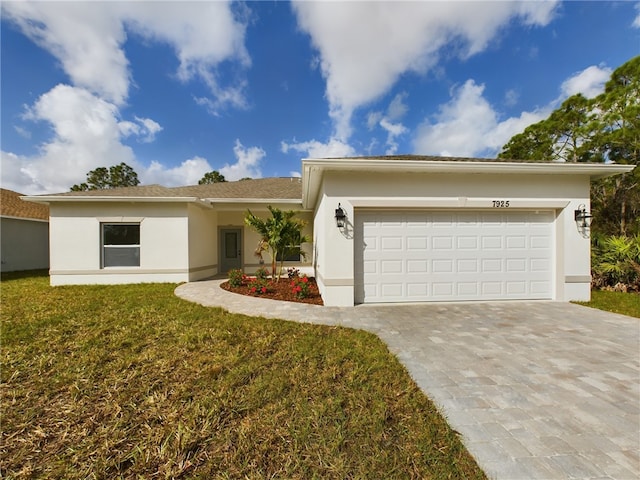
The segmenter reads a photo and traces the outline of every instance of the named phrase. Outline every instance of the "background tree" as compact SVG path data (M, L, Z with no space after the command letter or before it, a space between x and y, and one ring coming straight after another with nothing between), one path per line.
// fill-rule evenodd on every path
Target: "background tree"
M199 185L212 184L217 183L226 182L225 177L217 171L210 171L205 174L198 182Z
M302 235L302 230L306 226L306 222L302 220L294 218L296 211L284 211L271 206L267 206L272 216L266 220L256 216L252 212L248 210L245 216L245 224L257 232L261 238L256 254L260 255L265 250L270 253L272 264L272 281L278 281L282 270L285 256L297 253L304 256L304 252L300 248L302 244L310 242L310 238L306 235ZM276 269L278 257L280 261L279 269Z
M614 162L622 164L640 165L640 57L635 57L615 70L606 84L604 92L593 99L588 99L579 94L570 97L546 119L532 125L510 139L497 157L506 159L545 160L576 162ZM634 235L640 233L640 168L636 167L632 172L592 182L591 199L591 209L596 219L592 225L594 233L608 235Z
M76 184L71 187L70 191L82 191L104 189L131 186L136 186L140 183L136 172L126 163L123 162L118 165L115 165L108 168L104 167L97 168L87 173L87 181L80 184Z

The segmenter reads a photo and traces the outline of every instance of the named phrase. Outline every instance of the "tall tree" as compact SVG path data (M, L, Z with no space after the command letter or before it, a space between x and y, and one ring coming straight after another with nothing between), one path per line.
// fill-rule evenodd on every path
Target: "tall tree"
M600 114L594 116L592 129L596 132L592 148L598 151L602 159L618 163L640 165L640 56L633 59L616 69L605 86L605 91L594 100L594 110ZM636 167L633 171L622 176L607 178L594 182L592 189L592 211L597 212L603 226L596 228L607 234L631 235L640 233L640 167Z
M115 165L108 168L104 167L97 168L87 173L87 181L80 184L76 184L71 187L70 191L82 191L104 189L131 186L136 186L140 183L136 172L126 163L123 162L118 165Z
M219 183L226 182L225 177L217 171L214 170L206 173L198 182L199 185Z
M604 92L593 99L587 99L580 94L570 97L546 119L527 127L523 132L512 137L499 154L499 158L565 161L570 162L611 162L640 165L640 56L632 59L615 70L606 84ZM591 195L593 215L598 219L593 224L594 233L628 235L640 234L640 166L628 174L603 179L593 183Z

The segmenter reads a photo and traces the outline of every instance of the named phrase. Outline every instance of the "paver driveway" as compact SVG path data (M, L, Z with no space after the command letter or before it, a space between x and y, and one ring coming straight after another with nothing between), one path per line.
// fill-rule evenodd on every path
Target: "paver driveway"
M635 479L640 478L640 320L561 302L534 302L392 305L345 307L321 307L259 299L229 293L219 288L220 280L183 284L176 291L177 296L209 306L220 306L236 313L366 329L378 335L406 367L419 386L440 408L452 427L460 433L467 448L490 477L498 479Z

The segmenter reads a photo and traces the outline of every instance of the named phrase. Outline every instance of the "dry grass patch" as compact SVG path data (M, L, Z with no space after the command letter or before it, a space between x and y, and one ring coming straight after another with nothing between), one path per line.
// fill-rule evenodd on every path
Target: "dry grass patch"
M49 287L47 276L8 275L2 280L2 442L0 446L0 467L3 478L300 478L485 478L462 444L381 341L367 332L247 317L192 304L173 296L174 284L103 286Z

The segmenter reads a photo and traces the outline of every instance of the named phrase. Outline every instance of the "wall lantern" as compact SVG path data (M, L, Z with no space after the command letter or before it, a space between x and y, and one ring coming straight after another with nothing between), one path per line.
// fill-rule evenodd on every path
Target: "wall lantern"
M337 227L340 229L344 228L346 221L346 215L344 211L341 207L339 202L338 208L335 211L335 218Z
M591 223L592 215L586 211L586 208L584 204L581 204L578 209L574 211L574 219L579 228L585 229L589 227Z

